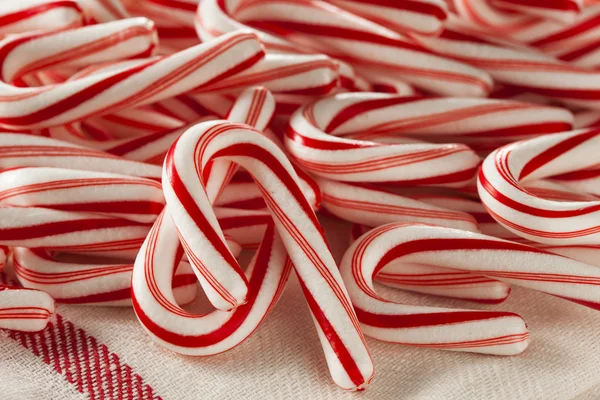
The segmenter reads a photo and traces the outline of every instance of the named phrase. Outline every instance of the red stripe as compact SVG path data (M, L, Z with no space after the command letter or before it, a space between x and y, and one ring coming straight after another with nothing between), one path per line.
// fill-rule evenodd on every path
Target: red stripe
M351 380L356 386L360 386L366 383L358 366L347 348L313 297L311 293L307 288L299 275L297 273L297 277L305 296L306 300L313 315L331 347L346 372Z
M567 152L600 134L600 129L597 129L577 135L573 136L554 145L531 159L523 167L517 180L522 180L535 171Z
M83 12L76 2L72 1L54 1L25 9L17 12L5 15L0 17L0 25L7 25L15 23L28 18L36 16L38 14L49 11L56 8L70 8L76 11L82 16Z
M421 1L403 0L366 0L352 1L349 2L354 2L360 4L370 4L388 8L392 8L400 10L405 10L417 13L430 15L440 20L444 20L447 18L447 14L444 9L433 4Z

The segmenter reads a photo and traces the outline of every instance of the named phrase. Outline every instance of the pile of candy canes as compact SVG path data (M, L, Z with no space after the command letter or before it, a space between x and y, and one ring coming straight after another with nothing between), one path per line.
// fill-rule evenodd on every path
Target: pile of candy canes
M281 296L293 269L314 320L333 381L346 390L364 390L375 373L364 336L399 344L500 355L519 355L529 343L528 327L518 313L397 304L378 295L373 281L405 290L487 303L501 303L515 284L600 310L600 3L578 0L533 1L521 0L23 0L0 3L0 262L8 265L0 291L0 328L28 331L42 331L52 318L55 302L104 306L132 306L143 328L159 345L181 354L207 356L238 346L257 329ZM352 222L352 243L338 267L330 251L315 212ZM180 308L196 299L198 283L215 310L202 316ZM255 253L245 270L237 261L243 249Z

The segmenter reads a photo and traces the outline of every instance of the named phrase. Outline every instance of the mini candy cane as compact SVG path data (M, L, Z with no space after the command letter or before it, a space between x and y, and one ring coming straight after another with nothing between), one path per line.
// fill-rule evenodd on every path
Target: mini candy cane
M44 329L49 321L54 311L54 301L49 295L39 290L25 289L15 286L7 279L6 275L2 270L7 259L8 255L8 248L0 245L0 329L8 329L31 332L39 331Z
M519 315L510 312L466 310L406 305L385 300L375 292L372 279L384 267L392 264L396 267L405 261L409 264L419 263L432 266L451 265L456 269L466 269L470 255L477 254L477 260L470 260L473 265L479 267L486 261L480 259L482 252L470 251L468 245L454 246L462 259L454 262L452 237L467 237L466 241L485 243L484 236L453 229L414 224L395 223L382 226L372 230L351 245L344 255L340 268L362 326L367 335L384 341L402 344L450 350L502 355L513 355L523 352L529 343L529 335L525 323ZM419 247L426 240L438 244L434 249L428 241L427 247ZM522 253L515 252L517 259ZM490 247L489 252L493 253L494 247ZM505 244L496 239L500 245ZM511 244L507 242L508 250Z
M171 236L177 236L176 229L167 213L163 213L159 217L141 249L133 269L132 286L132 300L137 317L151 337L163 346L179 353L193 355L210 355L227 351L244 341L260 324L278 300L284 288L291 270L291 264L284 247L274 228L272 220L268 214L254 215L255 223L268 226L263 241L246 271L249 287L248 302L231 311L216 311L203 315L192 314L181 309L175 299L171 283L175 266L180 255L179 243L171 241ZM161 252L153 251L160 248Z
M59 140L34 135L11 133L0 133L0 168L4 169L20 167L44 167L61 168L122 174L153 179L160 179L162 172L160 167L139 162L125 159L97 150L87 148Z
M18 288L0 284L0 328L29 332L36 332L45 329L54 311L54 301L47 293L38 290Z
M255 86L259 84L274 92L309 95L316 96L326 94L332 91L338 85L338 65L329 57L322 55L301 55L267 54L264 58L251 67L236 75L216 82L202 88L202 91L225 92L235 90L241 87Z
M560 0L541 2L526 0L493 0L493 4L499 8L516 11L524 14L547 19L552 19L565 22L572 21L575 16L581 11L583 0Z
M323 207L328 211L336 216L345 220L373 227L392 222L421 222L478 232L477 224L474 218L468 214L435 206L416 200L411 199L377 187L373 185L338 182L318 177L317 182L322 191Z
M330 0L330 2L343 9L347 10L395 31L400 32L408 31L417 32L423 34L436 34L441 31L448 12L446 3L442 0L408 0L391 2L383 0Z
M3 1L0 7L0 37L10 34L20 33L38 30L43 30L47 31L68 29L78 27L85 24L85 17L79 3L75 1L63 0L50 1L46 0L25 0L21 1Z
M503 302L508 296L510 292L510 285L500 281L483 276L436 266L403 263L398 265L392 263L381 270L374 278L378 282L390 287L397 288L414 292L434 295L454 298L482 303L495 304ZM371 229L363 225L353 224L352 229L352 241L356 240Z
M596 245L600 242L599 201L558 201L541 198L529 193L522 185L528 181L532 181L562 174L564 182L569 179L568 173L573 172L575 180L574 184L578 181L585 186L597 187L597 160L594 156L600 147L600 129L584 129L548 135L511 144L496 150L486 158L478 176L478 189L481 200L490 214L501 224L518 235L533 241L549 244L568 245L586 244Z
M427 49L436 53L463 61L485 70L496 80L538 94L556 99L567 104L589 108L600 108L600 72L562 62L540 52L526 50L519 48L505 46L489 40L481 35L476 35L471 31L464 28L457 19L450 18L447 23L446 28L439 37L424 36L415 34L410 35L419 43Z
M4 91L4 95L0 100L0 126L7 128L32 129L64 124L102 114L108 114L124 109L140 105L153 103L179 94L237 73L251 66L263 56L263 50L255 35L247 32L236 32L205 44L198 45L168 57L137 61L128 66L119 68L106 73L92 75L56 86L37 88L17 88L0 83L0 91ZM77 36L76 30L64 33Z
M573 21L581 8L581 2L577 0L562 0L547 2L512 0L498 0L494 1L486 0L451 0L456 12L463 18L481 27L490 28L502 33L517 31L538 23L540 17L551 20L559 21L564 24Z
M65 67L81 67L96 63L101 63L106 61L151 56L157 44L156 34L152 21L144 18L133 18L97 25L88 26L82 28L56 32L34 32L15 36L5 39L0 44L1 76L3 82L10 82L28 73L43 69ZM5 84L4 95L15 95Z
M244 167L255 179L275 220L275 226L296 269L312 312L334 381L343 388L352 389L362 388L370 381L373 371L372 362L334 262L314 213L298 187L296 175L291 165L277 145L246 125L237 125L220 121L202 123L183 134L170 150L165 163L163 186L169 213L177 223L177 230L187 254L194 267L211 268L211 275L222 278L210 282L217 287L206 292L209 298L218 295L227 300L220 303L229 308L236 304L235 296L221 296L225 288L243 298L252 299L243 291L245 278L238 280L240 268L227 247L200 179L207 164L214 158L223 157ZM142 311L150 305L156 295L139 297L135 286L146 281L137 266L148 268L153 254L165 257L177 251L177 245L166 241L174 233L174 228L168 228L169 234L161 234L165 224L174 225L171 218L159 218L137 260L133 276L134 307L142 323L163 341L179 343L180 335L186 335L185 325L174 324L166 315L159 320L152 320L153 324L159 324L158 328L149 325L149 312ZM196 169L185 168L191 161L195 160ZM185 331L172 331L174 325ZM234 278L239 281L234 285L230 284ZM149 243L158 236L159 242Z
M371 279L384 267L393 263L397 268L402 263L442 266L488 276L509 283L544 292L596 309L600 309L600 274L596 267L537 249L532 247L478 234L447 228L414 224L388 224L373 230L354 243L346 253L341 264L341 271L362 325L367 335L386 341L428 347L508 355L521 353L527 345L529 336L525 324L519 316L512 313L488 311L454 310L404 305L385 301L375 293Z
M442 185L460 185L472 178L480 159L467 146L456 144L384 144L367 141L374 136L397 134L418 135L435 135L442 138L446 135L484 138L510 137L516 134L529 134L560 131L571 126L573 116L567 111L523 103L473 99L438 99L405 97L369 93L341 94L320 100L297 111L290 120L290 128L285 140L287 149L302 167L315 174L329 179L350 182L395 182L413 184ZM350 134L361 141L347 139L339 136ZM540 112L528 112L535 109Z
M112 264L93 262L87 257L85 263L77 263L60 261L44 250L15 247L14 252L14 271L21 284L28 288L41 290L51 295L54 300L62 303L113 306L124 306L131 305L130 295L131 279L133 263ZM173 278L173 288L177 304L185 304L193 301L196 296L196 279L188 263L182 262L177 269Z
M160 183L153 180L118 174L57 168L32 167L11 169L0 172L0 204L23 207L38 207L69 211L100 214L125 219L142 223L152 223L165 205Z
M104 23L116 20L129 18L129 15L120 0L79 0L79 2L89 16L90 15L93 23Z
M278 0L242 1L227 0L222 2L207 0L200 3L196 17L196 27L199 35L204 40L245 27L244 23L262 31L256 31L269 51L289 53L308 52L323 53L356 65L376 66L385 70L400 73L406 81L429 91L446 95L471 96L484 96L491 90L492 82L487 74L468 65L435 56L416 45L404 36L324 2L312 0L303 0L291 2ZM275 32L276 37L265 32Z

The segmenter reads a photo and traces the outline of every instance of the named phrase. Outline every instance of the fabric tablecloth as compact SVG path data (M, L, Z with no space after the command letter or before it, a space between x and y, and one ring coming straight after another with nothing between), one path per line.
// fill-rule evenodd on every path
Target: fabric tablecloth
M341 392L330 380L315 329L297 282L293 276L283 297L264 323L249 340L231 351L209 358L196 358L177 355L155 345L137 321L132 309L63 305L58 305L56 318L43 333L29 334L0 331L0 399L162 399L177 400L200 399L432 399L600 399L600 314L590 309L550 296L514 287L508 300L501 305L489 306L402 292L382 287L380 292L390 298L416 304L510 310L522 314L531 332L531 344L523 354L515 357L500 357L406 347L367 339L375 362L376 377L364 393ZM336 257L340 257L347 243L347 224L328 220L326 224L328 237Z

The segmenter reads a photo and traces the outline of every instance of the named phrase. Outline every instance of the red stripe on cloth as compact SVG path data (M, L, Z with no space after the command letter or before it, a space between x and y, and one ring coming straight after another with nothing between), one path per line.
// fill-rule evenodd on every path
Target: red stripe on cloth
M78 392L85 394L92 400L111 399L121 400L133 398L132 394L136 394L136 399L151 400L157 400L162 399L147 382L128 365L121 362L119 356L109 350L107 346L85 332L57 313L55 322L50 323L44 331L33 333L9 331L8 337L30 351L57 373L63 375L66 381L76 387Z

